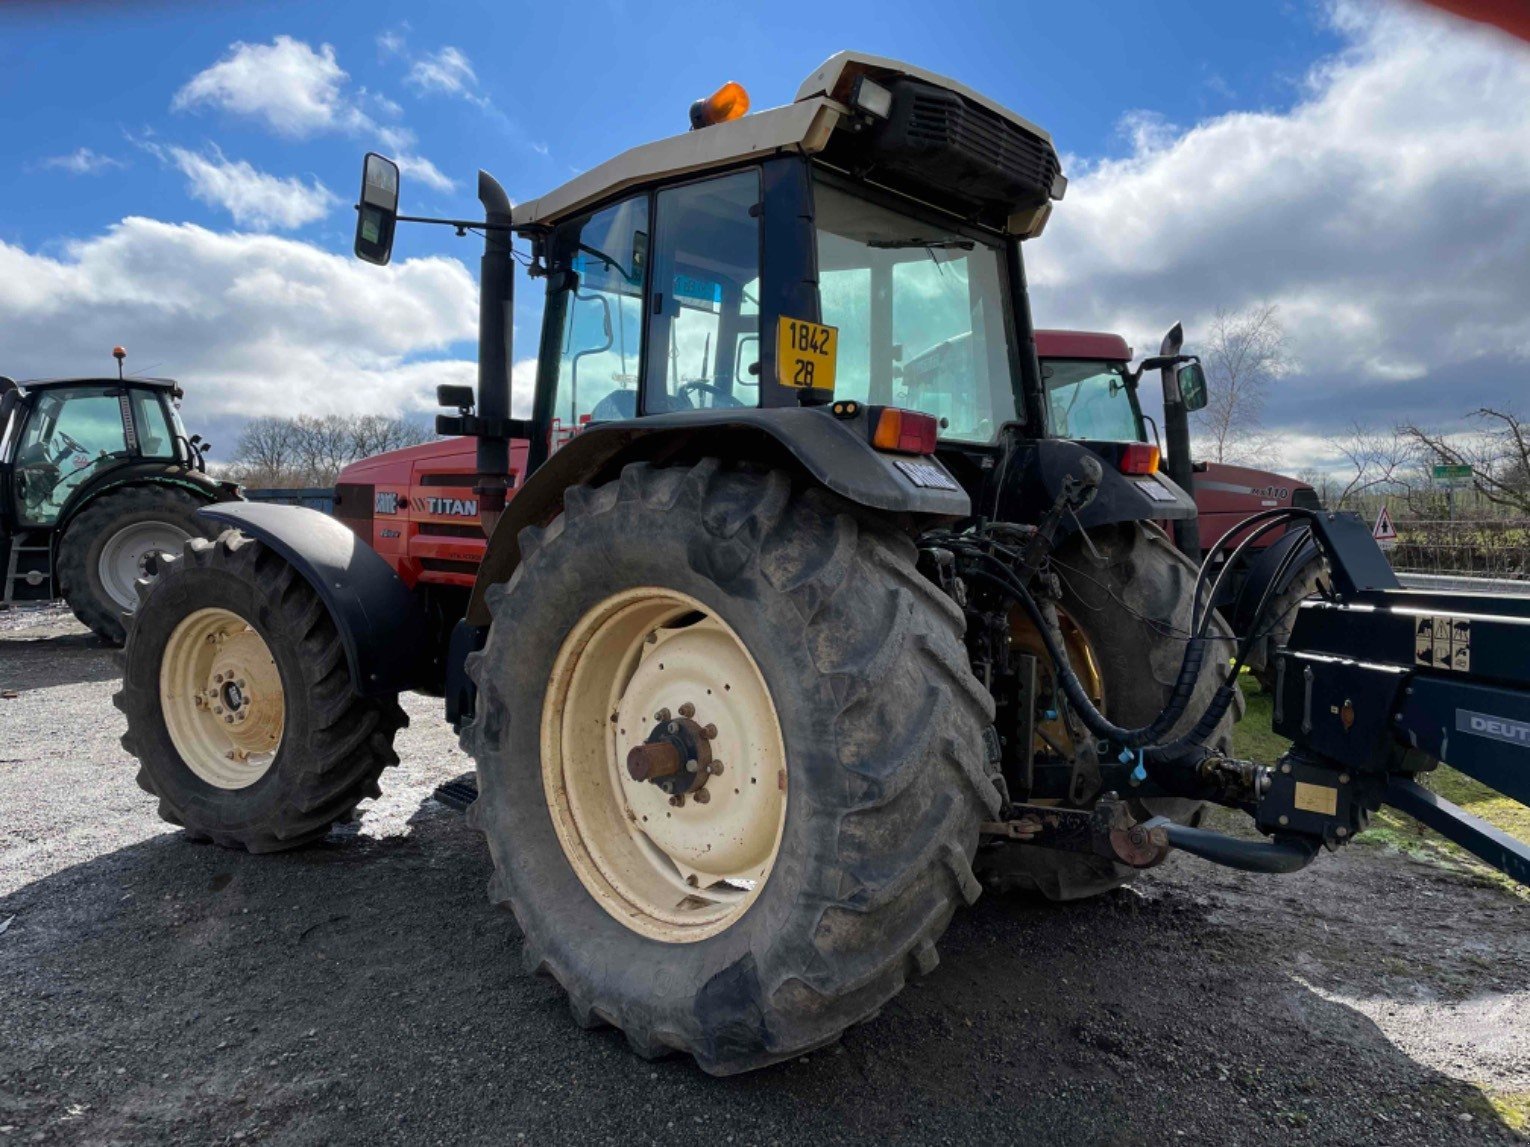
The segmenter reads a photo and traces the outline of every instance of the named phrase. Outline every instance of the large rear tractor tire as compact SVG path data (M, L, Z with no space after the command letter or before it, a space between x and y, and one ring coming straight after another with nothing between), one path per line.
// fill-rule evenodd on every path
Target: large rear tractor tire
M123 688L113 699L128 719L122 746L140 761L139 786L159 798L159 815L196 838L257 853L291 849L324 838L333 823L348 817L361 799L379 796L378 778L383 769L398 762L392 740L408 720L394 697L366 698L354 691L340 635L314 589L284 558L261 543L230 529L214 541L191 539L180 557L163 562L156 578L139 584L142 598L130 621Z
M1183 658L1197 570L1156 526L1124 524L1090 531L1093 552L1076 536L1060 546L1052 562L1061 584L1059 607L1075 635L1069 646L1086 651L1092 664L1073 666L1082 678L1098 681L1104 715L1120 726L1137 727L1150 723L1167 705ZM1095 856L998 843L986 846L977 856L977 869L985 884L997 890L1034 892L1057 902L1094 896L1129 883L1137 871ZM1223 640L1210 647L1193 699L1172 734L1179 735L1196 723L1227 670L1232 644ZM1135 802L1138 817L1164 815L1186 825L1198 822L1203 807L1200 801L1161 798ZM1230 753L1232 727L1244 711L1241 694L1209 742L1213 748ZM1224 636L1229 633L1217 618L1214 631Z
M982 731L992 721L992 702L967 668L961 612L917 573L911 540L818 488L797 488L787 473L732 470L708 459L692 467L630 466L611 484L568 489L560 517L520 535L523 560L508 584L489 591L493 622L484 651L469 658L479 707L462 740L477 762L481 795L469 818L485 835L495 866L490 898L511 907L524 933L524 962L561 983L579 1025L613 1024L644 1057L681 1050L714 1075L753 1069L830 1043L938 962L935 945L956 909L980 894L971 867L980 822L997 814L1000 794L984 766Z
M190 537L212 538L222 527L197 515L197 508L208 503L187 491L166 485L149 484L127 487L98 497L67 525L58 547L58 580L61 594L77 618L112 646L123 644L127 632L124 617L137 607L136 580L149 575L159 557L178 555Z
M1327 561L1319 555L1312 558L1296 573L1285 591L1276 597L1265 616L1269 619L1263 626L1269 630L1267 640L1258 643L1248 662L1250 672L1266 694L1274 695L1276 668L1275 650L1288 642L1300 603L1318 592L1319 583L1328 580Z

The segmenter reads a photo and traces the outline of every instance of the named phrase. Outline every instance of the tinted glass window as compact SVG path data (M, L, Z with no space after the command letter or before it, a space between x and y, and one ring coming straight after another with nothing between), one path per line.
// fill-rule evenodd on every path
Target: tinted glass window
M134 420L138 435L140 452L147 458L175 458L175 437L165 411L165 404L157 394L143 390L133 391L131 400Z
M752 170L660 192L656 201L657 238L654 257L645 408L647 413L758 405L760 225L757 208L760 197L759 175Z
M559 350L556 388L550 428L550 448L555 450L590 422L634 417L642 342L642 293L647 257L648 199L640 196L558 228L550 247L549 264L551 291L546 322L556 325Z
M839 328L836 397L917 409L944 419L942 438L991 441L1001 423L1017 419L1002 275L1003 261L1000 248L819 184L814 192L822 322Z
M1141 436L1136 410L1122 364L1090 360L1049 359L1042 362L1042 373L1046 388L1051 433L1054 437L1111 441L1137 441Z
M98 470L128 455L119 399L104 387L41 392L17 448L15 469L17 492L24 518L43 525L55 521L69 496Z

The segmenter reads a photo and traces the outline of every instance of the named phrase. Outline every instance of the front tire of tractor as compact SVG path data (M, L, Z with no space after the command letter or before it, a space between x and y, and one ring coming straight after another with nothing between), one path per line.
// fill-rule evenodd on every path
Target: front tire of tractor
M1062 589L1059 605L1087 641L1102 688L1105 715L1119 726L1136 727L1148 724L1165 708L1178 675L1190 623L1191 601L1197 570L1156 526L1127 523L1090 531L1093 551L1074 535L1057 550L1052 563ZM1097 895L1129 883L1138 871L1099 857L995 842L979 852L976 864L984 884L996 890L1038 893L1052 901L1069 901ZM1232 643L1224 641L1211 645L1194 696L1172 735L1180 735L1197 722L1226 672ZM1162 815L1184 824L1198 823L1203 803L1174 797L1134 801L1137 818ZM1241 694L1208 743L1215 750L1230 753L1232 728L1244 711ZM1227 637L1229 631L1215 618L1212 631Z
M163 485L128 486L95 499L68 524L58 546L58 576L60 592L76 617L110 645L122 645L126 635L125 615L137 608L135 582L150 573L148 559L162 554L177 555L190 537L213 538L221 527L197 514L196 510L207 502L181 489Z
M139 786L158 798L161 819L186 828L188 836L255 853L287 850L320 840L364 798L379 796L378 777L384 768L398 763L392 740L408 720L394 697L368 698L355 692L341 639L322 601L304 578L276 551L231 529L214 541L191 539L180 557L163 563L157 577L140 585L140 605L130 618L123 689L113 699L128 720L122 746L140 761Z
M997 814L1000 793L985 772L981 732L992 720L992 701L967 669L961 612L917 573L912 542L821 489L795 488L789 474L730 470L711 458L691 467L629 466L609 485L568 489L560 517L520 535L522 561L508 584L489 590L493 622L484 651L469 658L479 707L462 740L477 762L481 796L469 813L495 860L490 898L512 908L524 934L525 964L558 980L580 1025L613 1024L644 1057L683 1051L714 1075L750 1070L829 1044L937 962L935 944L957 908L980 894L970 866L981 822ZM634 746L664 756L652 743L705 726L695 746L723 770L681 798L633 772Z

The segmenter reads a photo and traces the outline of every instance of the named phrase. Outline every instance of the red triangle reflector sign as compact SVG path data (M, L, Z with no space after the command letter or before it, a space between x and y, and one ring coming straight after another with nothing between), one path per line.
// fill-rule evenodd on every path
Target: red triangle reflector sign
M1387 507L1384 503L1381 508L1373 528L1373 538L1378 541L1394 541L1398 538Z

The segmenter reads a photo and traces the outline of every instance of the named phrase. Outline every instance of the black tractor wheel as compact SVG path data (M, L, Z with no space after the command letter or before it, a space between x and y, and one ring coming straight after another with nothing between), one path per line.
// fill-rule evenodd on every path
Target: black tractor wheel
M385 767L398 763L392 740L408 720L394 697L366 698L355 692L341 639L324 605L307 581L279 553L231 529L214 541L191 539L180 557L163 562L155 579L141 583L141 601L130 619L123 689L113 699L128 719L122 746L140 761L138 785L158 798L161 818L186 828L188 836L258 853L294 848L324 838L333 823L348 817L362 798L379 796L378 777Z
M468 815L487 840L495 866L490 898L512 908L524 934L524 961L565 988L578 1024L617 1026L642 1056L689 1052L711 1074L747 1071L832 1042L937 962L935 945L955 911L980 893L970 865L981 821L997 814L1000 794L985 769L982 735L993 705L966 665L962 613L916 572L913 543L819 488L800 489L786 473L731 470L709 459L691 467L630 466L611 484L568 489L560 517L519 537L523 560L508 584L489 591L493 621L485 649L468 660L479 701L462 740L477 762L481 795Z
M1328 576L1326 561L1319 555L1312 558L1297 572L1284 592L1275 597L1266 614L1267 620L1262 627L1269 630L1267 639L1259 643L1248 661L1250 672L1265 693L1273 695L1275 688L1276 664L1274 653L1277 648L1286 644L1289 639L1300 603L1318 592L1319 583L1326 580Z
M1165 708L1178 675L1190 625L1191 599L1197 571L1161 530L1149 525L1125 524L1091 531L1092 550L1076 535L1059 548L1052 563L1060 582L1059 620L1073 667L1106 716L1118 725L1136 727L1148 724ZM983 847L975 862L985 884L998 890L1034 892L1057 902L1094 896L1129 883L1137 871L1098 857L997 842ZM1191 704L1173 732L1180 734L1196 723L1225 674L1231 650L1229 641L1211 646ZM1197 823L1203 807L1198 801L1161 798L1135 802L1138 818L1163 815L1185 824ZM1231 752L1231 729L1243 710L1241 694L1210 743L1220 751ZM1052 739L1065 742L1070 735L1059 727ZM1216 632L1225 636L1228 631L1216 620Z
M208 503L187 491L167 485L147 484L127 487L100 496L69 522L58 545L58 579L60 592L77 618L108 643L121 646L125 637L125 616L137 606L135 581L148 575L160 555L177 555L190 537L213 538L221 527L196 515L197 508Z

